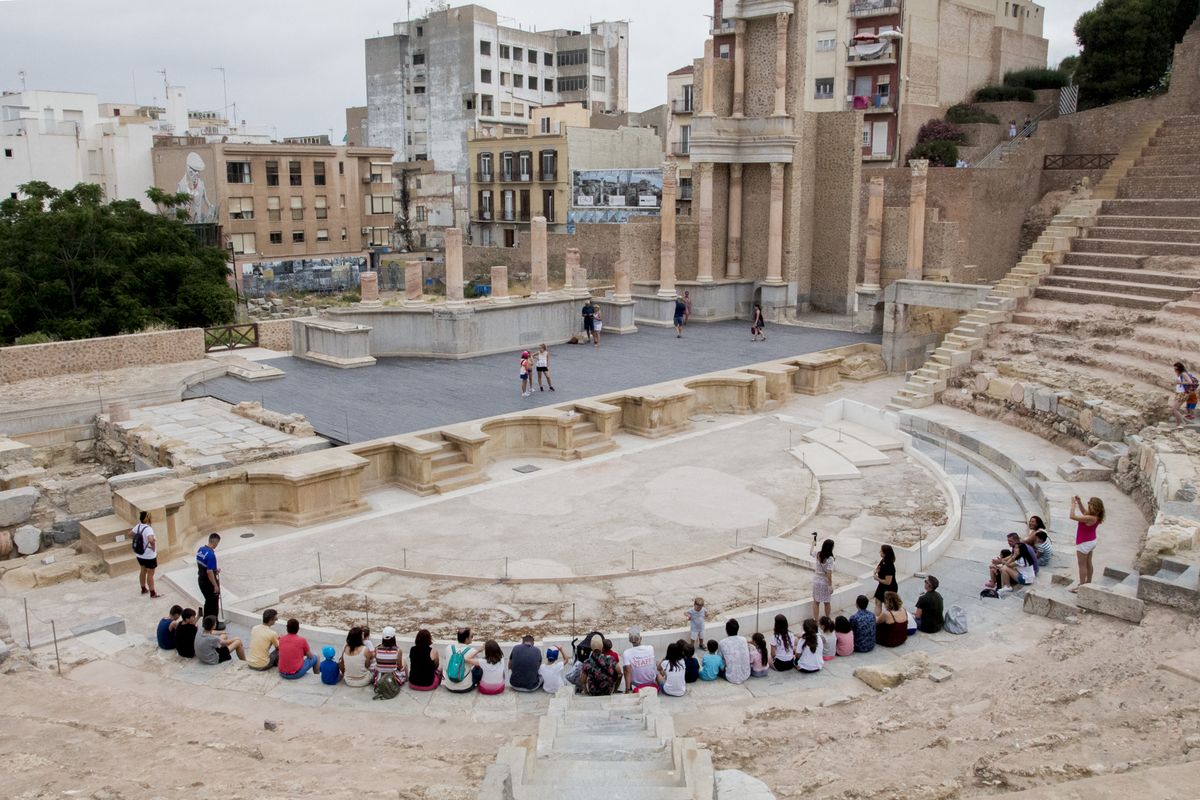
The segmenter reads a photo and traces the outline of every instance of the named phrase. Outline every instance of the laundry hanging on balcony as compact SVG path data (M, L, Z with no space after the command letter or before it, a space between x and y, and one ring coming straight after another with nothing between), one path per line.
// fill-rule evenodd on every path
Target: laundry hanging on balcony
M886 41L881 42L861 43L856 43L850 47L850 55L852 60L872 60L884 57L888 52L890 43Z

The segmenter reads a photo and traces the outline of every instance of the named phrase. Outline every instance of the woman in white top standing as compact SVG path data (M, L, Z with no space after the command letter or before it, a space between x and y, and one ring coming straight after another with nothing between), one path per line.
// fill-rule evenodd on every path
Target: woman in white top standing
M833 588L833 574L836 562L833 554L834 550L834 542L831 538L824 540L818 554L817 549L817 533L813 532L813 541L809 552L815 559L812 583L812 619L820 619L819 606L824 604L824 616L831 617L831 604Z
M535 357L535 369L536 369L539 391L546 391L542 384L543 374L550 391L555 391L549 369L550 356L546 344L541 343Z
M163 596L155 591L155 573L157 566L156 534L150 524L151 520L150 511L141 511L139 515L139 523L132 529L133 542L135 557L139 566L139 580L142 594L149 594L154 600ZM141 544L141 553L138 552L139 536Z

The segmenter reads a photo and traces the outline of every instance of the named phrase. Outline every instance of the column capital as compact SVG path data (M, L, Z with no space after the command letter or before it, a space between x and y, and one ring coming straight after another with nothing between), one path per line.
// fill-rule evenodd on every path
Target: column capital
M913 159L909 164L912 176L923 178L927 177L929 165L929 161L925 159Z
M743 164L736 162L730 162L729 167L731 176L739 178L743 175Z
M782 162L770 162L769 165L771 177L773 181L782 179L784 173L784 169L786 165Z

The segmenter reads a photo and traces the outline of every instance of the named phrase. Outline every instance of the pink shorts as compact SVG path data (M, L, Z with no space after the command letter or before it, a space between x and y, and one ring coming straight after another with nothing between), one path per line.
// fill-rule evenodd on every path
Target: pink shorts
M491 687L481 683L478 687L479 693L483 695L497 695L503 693L504 689L504 685L502 684Z

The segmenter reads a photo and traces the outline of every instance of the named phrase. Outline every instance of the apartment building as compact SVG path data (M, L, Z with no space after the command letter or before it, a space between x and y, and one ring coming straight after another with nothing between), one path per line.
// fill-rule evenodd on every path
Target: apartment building
M628 106L628 22L593 22L587 29L534 31L500 24L495 12L476 4L435 10L420 18L394 24L392 34L366 40L367 144L393 149L398 161L433 161L437 171L453 172L456 182L456 208L467 209L467 132L483 126L500 126L511 135L528 133L532 108L576 101L595 111L625 111Z
M1006 0L808 0L808 33L805 50L804 110L818 112L852 109L864 112L862 155L864 162L895 163L912 144L921 125L954 104L968 100L977 87L1000 82L1007 71L1046 65L1048 42L1043 36L1044 8L1037 3ZM722 8L734 5L731 0L714 0L714 48L716 57L730 57L737 41L735 22L722 14Z
M290 260L357 256L392 244L394 212L391 151L387 149L275 143L262 145L207 142L201 137L160 137L152 151L154 185L165 191L186 193L192 197L186 209L191 223L218 223L222 232L223 245L230 249L236 263L247 273L268 263Z
M573 203L572 180L576 172L594 170L658 170L662 161L662 142L652 127L624 127L614 130L591 127L592 115L581 103L535 108L529 133L512 133L507 125L486 125L468 133L468 151L472 165L469 188L471 197L470 222L471 242L486 246L517 246L534 216L544 216L551 232L566 232Z
M148 124L124 124L103 111L94 94L85 93L30 90L0 94L0 198L18 197L20 185L39 179L58 189L67 189L84 182L99 184L108 200L135 199L148 210L154 209L144 192L155 183L150 158L154 130Z

